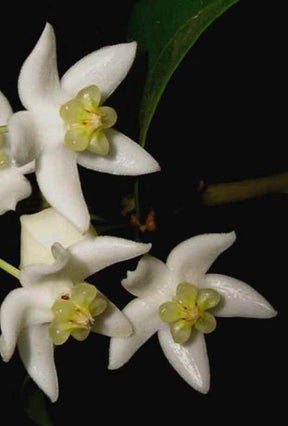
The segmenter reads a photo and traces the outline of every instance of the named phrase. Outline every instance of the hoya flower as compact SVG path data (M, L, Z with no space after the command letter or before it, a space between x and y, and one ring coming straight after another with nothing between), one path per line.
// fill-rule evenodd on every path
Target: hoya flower
M22 287L11 291L3 301L0 314L1 328L0 349L4 361L9 361L13 354L17 343L21 358L30 376L45 393L54 401L58 398L58 383L54 360L54 345L61 345L71 336L80 341L85 339L91 331L109 336L126 336L132 333L132 328L128 320L120 310L93 286L85 281L91 275L113 264L141 255L149 250L150 245L138 243L119 238L109 237L95 237L91 230L84 236L62 216L52 209L48 209L37 214L22 217L21 268L19 279ZM52 253L50 249L52 243Z
M96 171L122 175L139 175L159 171L159 165L145 150L126 136L113 128L118 116L112 107L103 104L126 76L134 60L136 48L135 42L105 47L86 56L67 71L60 81L58 75L56 53L56 41L52 26L47 24L36 46L25 62L20 73L18 86L20 99L27 110L14 114L8 123L14 157L18 165L24 165L35 159L36 168L35 172L39 186L48 203L67 218L83 232L87 231L90 221L89 215L81 189L77 168L77 164Z
M127 274L127 278L122 281L123 286L137 298L128 304L123 311L133 324L134 332L129 338L111 338L109 369L117 369L127 362L133 355L154 333L158 332L159 341L164 353L171 364L183 379L194 388L203 393L208 392L210 384L210 374L204 334L212 332L216 326L216 317L236 317L271 318L277 314L269 303L256 291L246 284L236 279L222 275L206 273L219 254L231 246L235 239L235 233L226 234L207 234L194 237L183 242L174 248L168 257L166 264L155 258L147 255L141 259L136 270Z
M13 113L10 104L4 95L0 91L0 216L9 210L15 210L18 201L27 198L31 193L31 187L29 181L24 176L24 174L31 172L33 167L30 163L27 166L17 167L14 163L11 153L9 137L7 133L7 122Z

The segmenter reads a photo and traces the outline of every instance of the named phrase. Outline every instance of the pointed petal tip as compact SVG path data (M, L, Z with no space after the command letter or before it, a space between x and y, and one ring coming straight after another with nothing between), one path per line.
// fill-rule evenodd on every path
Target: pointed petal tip
M204 384L203 387L200 388L200 386L197 390L195 387L195 390L204 395L208 394L208 393L210 389L210 383L206 384Z
M269 304L269 306L267 306L267 311L266 316L261 317L264 319L270 319L275 317L278 316L278 311L273 308L273 306Z
M7 345L6 345L3 337L1 334L0 339L0 352L3 362L8 363L12 357L13 353L13 351L7 349Z
M110 342L109 360L108 366L108 370L116 370L120 368L124 365L126 364L126 362L121 360L121 358L118 358L113 355L113 351L111 351L111 344ZM111 342L113 342L114 338L113 339L112 337ZM124 337L123 339L125 339Z
M111 371L116 370L120 368L121 368L122 365L116 366L118 365L110 362L109 363L107 368L109 368L107 369Z
M48 36L53 35L55 34L53 26L52 26L47 20L43 31L42 32L41 37L43 36L50 35Z
M54 403L58 400L59 394L58 390L57 393L58 394L52 395L47 395L51 401L53 403Z

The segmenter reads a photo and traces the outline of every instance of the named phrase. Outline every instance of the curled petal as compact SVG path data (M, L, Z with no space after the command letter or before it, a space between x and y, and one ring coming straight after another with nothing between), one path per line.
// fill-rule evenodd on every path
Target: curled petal
M92 331L101 334L112 337L126 337L132 334L133 329L129 321L125 315L117 308L115 304L114 304L102 295L108 302L106 310L100 315L95 318L95 322L92 327Z
M185 381L196 390L202 393L206 393L209 391L210 383L210 373L209 362L206 347L205 339L202 333L197 332L194 330L191 337L188 342L182 345L175 343L171 335L169 328L167 327L158 332L159 341L165 355L172 366Z
M57 106L61 104L63 100L62 92L60 84L57 66L56 43L53 27L48 22L39 40L33 50L24 63L19 76L18 85L20 99L25 108L32 111L37 111L40 107L45 108L49 106Z
M29 111L21 111L12 115L8 123L9 131L9 136L11 147L11 153L12 157L15 161L18 166L22 166L30 163L36 158L37 154L36 143L35 144L36 138L33 116Z
M144 244L115 237L105 236L84 240L71 246L68 250L71 258L66 267L64 273L75 283L81 282L91 275L105 268L118 262L124 261L141 255L150 250L152 244Z
M43 325L35 325L24 329L19 336L18 345L20 356L29 375L46 395L54 402L58 399L58 380L54 360L54 349L52 341L49 336L48 327L50 326L45 324Z
M86 238L90 238L95 236L95 230L91 227L88 233L84 234L84 235L63 216L51 207L38 213L31 215L27 215L21 216L21 269L28 265L38 263L54 263L54 258L51 251L51 247L55 242L59 242L64 248L66 248L73 244Z
M27 287L35 285L41 283L41 281L49 279L49 275L51 276L63 270L63 269L67 264L70 257L68 251L62 247L60 243L55 243L52 247L52 253L56 261L52 264L34 264L27 266L21 270L20 277L20 281L23 287Z
M10 210L15 210L16 206L19 201L24 199L30 196L31 192L31 186L28 180L14 167L8 167L0 171L0 215Z
M193 237L181 243L172 250L167 260L167 265L169 269L179 275L179 279L182 281L186 281L197 285L209 268L219 255L233 244L236 238L235 232L233 232L226 234L205 234Z
M208 287L216 290L222 297L218 306L213 310L215 315L221 317L240 317L263 318L271 318L278 314L265 298L250 286L239 280L227 276L216 274L207 274L201 282L201 287Z
M9 102L2 92L0 90L0 126L2 125L6 125L8 121L8 120L13 113L12 109L9 103Z
M68 93L70 97L75 97L80 90L90 85L95 85L100 89L102 96L102 103L110 96L126 76L134 60L136 51L136 42L126 43L105 47L89 54L80 60L65 73L62 79L62 88Z
M54 318L45 293L40 291L23 288L19 288L10 292L1 305L1 331L2 331L0 347L2 356L4 361L8 362L12 356L14 352L18 336L22 329L33 324L42 324L50 321Z
M65 217L83 233L87 232L90 224L90 217L82 192L78 173L75 153L62 144L52 148L44 150L36 163L36 175L39 186L49 204Z
M131 336L124 338L112 338L110 344L109 365L108 369L116 369L122 367L147 340L157 331L163 326L163 322L161 320L157 309L152 305L140 299L135 299L124 308L123 312L131 322L133 327L133 333Z
M132 294L138 297L143 298L151 296L153 297L154 294L163 295L164 299L169 299L169 293L167 294L171 285L171 273L164 263L156 258L149 255L145 255L140 260L135 271L128 271L126 279L122 280L123 287Z
M123 134L113 129L104 130L109 142L109 154L105 156L98 156L88 152L79 153L78 162L81 166L97 171L120 175L129 175L133 176L156 172L160 170L159 164L155 161L153 157L139 145Z

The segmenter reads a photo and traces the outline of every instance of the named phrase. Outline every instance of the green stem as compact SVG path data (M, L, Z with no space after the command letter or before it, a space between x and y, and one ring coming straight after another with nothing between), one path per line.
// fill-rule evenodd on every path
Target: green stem
M137 178L135 182L134 189L134 198L135 206L136 216L139 221L140 221L140 210L139 193L139 178Z
M279 193L287 191L288 194L288 172L282 173L261 178L251 179L227 183L222 183L209 185L202 194L202 204L207 205L217 205L230 203L259 197L273 193Z
M0 258L0 268L2 269L11 275L18 279L19 279L20 275L20 270L11 265L7 262Z
M5 125L1 125L0 128L0 135L7 133L8 133L8 126Z

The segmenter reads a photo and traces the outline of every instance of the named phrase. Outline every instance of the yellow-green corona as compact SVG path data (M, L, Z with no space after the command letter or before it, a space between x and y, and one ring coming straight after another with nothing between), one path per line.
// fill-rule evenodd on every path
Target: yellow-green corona
M5 167L8 166L9 162L9 158L1 149L0 152L0 169ZM8 132L7 126L0 126L0 148L2 148L4 144L5 140L4 139L4 134Z
M85 340L89 334L95 318L99 315L104 312L107 307L107 301L99 294L97 289L92 285L84 282L74 286L70 294L63 294L60 299L56 300L52 307L55 318L50 325L49 329L49 333L55 345L61 345L66 342L70 335L79 341Z
M7 167L9 164L9 158L1 149L0 151L0 169Z
M66 125L66 133L64 139L66 145L73 150L78 152L87 150L92 153L104 156L109 153L109 142L104 130L113 127L117 120L117 112L112 108L104 106L99 106L101 99L101 92L97 86L91 85L81 90L75 98L62 105L60 109L60 114Z
M211 313L206 311L213 308L219 304L221 297L217 291L209 288L198 289L194 284L184 282L179 284L177 287L176 294L174 301L163 303L159 308L159 314L162 320L170 324L170 329L173 339L176 343L183 344L187 342L190 338L193 326L199 331L203 333L210 333L216 329L216 319Z

